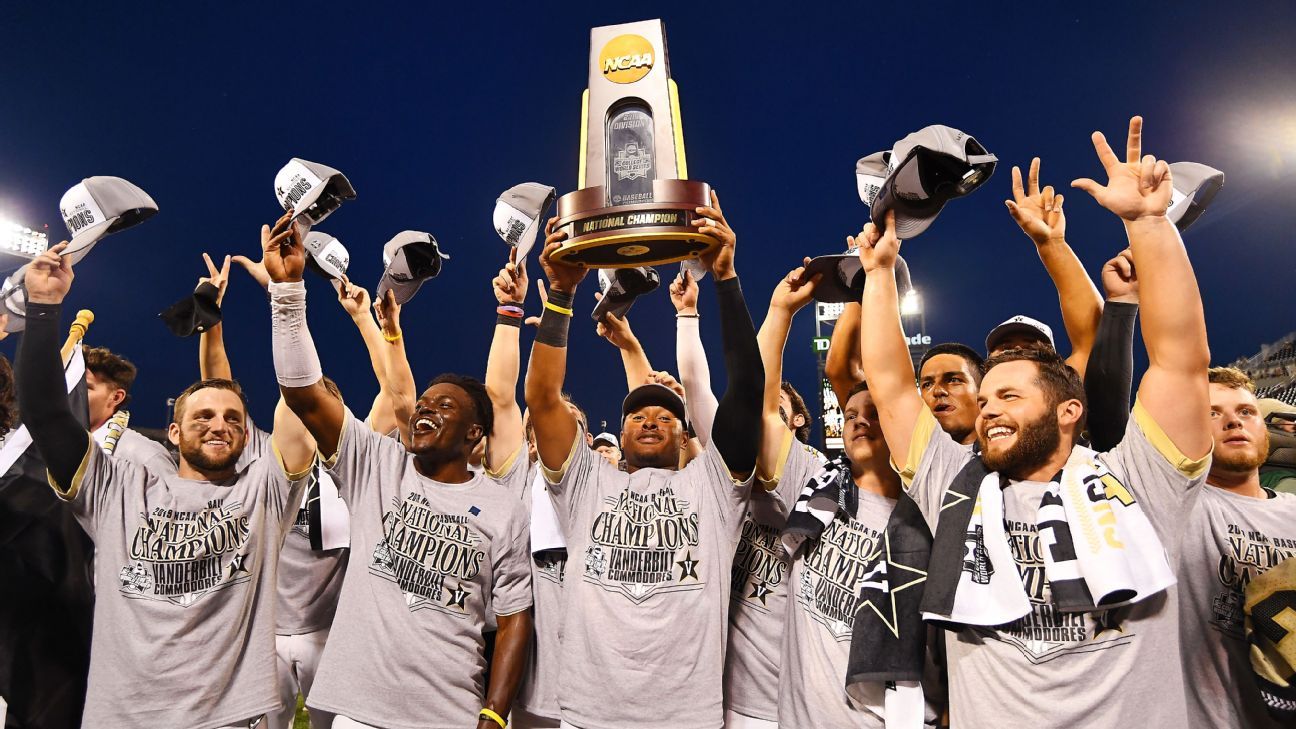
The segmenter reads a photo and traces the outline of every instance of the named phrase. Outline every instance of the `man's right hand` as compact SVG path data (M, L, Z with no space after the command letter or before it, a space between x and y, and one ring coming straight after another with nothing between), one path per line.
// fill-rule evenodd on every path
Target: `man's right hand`
M798 311L813 299L813 292L820 279L820 275L809 279L804 279L805 269L811 259L807 257L801 266L790 271L777 285L771 297L770 307L781 309L793 314Z
M668 289L671 300L678 314L696 314L699 287L688 270L681 270L669 286Z
M895 214L893 209L886 213L886 232L881 231L871 222L865 225L858 237L848 237L848 246L858 248L858 253L862 266L866 272L882 269L894 269L898 255L900 243L895 234Z
M618 317L609 311L596 325L596 333L605 339L620 350L632 349L637 345L638 341L632 330L626 317ZM596 299L602 300L602 293L596 293Z
M263 225L261 235L263 258L262 262L271 281L278 283L301 281L305 265L305 251L296 227L292 225L292 213L287 211L276 223L273 228Z
M520 305L524 303L529 285L529 281L524 265L517 264L517 248L511 248L509 261L492 281L492 286L495 297L500 305Z
M43 252L28 265L24 280L28 302L42 304L61 304L70 289L74 276L70 255L61 255L68 246L68 242L64 241Z
M1013 199L1005 202L1013 219L1038 247L1051 242L1065 241L1065 216L1063 212L1064 195L1056 194L1052 186L1039 189L1039 173L1040 161L1037 156L1031 162L1027 186L1023 187L1021 172L1015 165L1012 169L1012 187Z
M370 304L370 296L366 289L344 278L338 289L338 300L342 307L354 321L355 320L368 315Z
M1139 300L1138 290L1139 288L1137 274L1134 268L1132 251L1128 247L1104 265L1101 274L1102 282L1106 292L1108 301L1137 304Z
M587 273L587 269L562 263L551 258L552 254L559 250L568 236L564 230L555 230L557 217L549 219L546 225L546 240L540 259L541 265L550 283L550 290L570 295L574 294L578 286Z

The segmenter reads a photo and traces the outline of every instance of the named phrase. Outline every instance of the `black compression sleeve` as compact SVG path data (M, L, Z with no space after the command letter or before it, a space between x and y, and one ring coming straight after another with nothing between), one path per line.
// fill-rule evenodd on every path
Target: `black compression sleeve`
M1088 426L1092 448L1100 453L1115 447L1124 436L1128 420L1133 382L1133 350L1134 328L1138 310L1138 304L1107 301L1105 305L1087 367L1084 384L1089 407Z
M26 309L26 325L17 352L15 374L20 415L54 480L63 489L70 488L74 477L85 457L89 444L87 433L72 412L68 399L60 354L59 332L61 305L28 303Z
M739 278L734 278L716 282L727 384L726 390L719 400L712 432L712 440L730 470L738 474L750 473L755 467L762 429L761 411L765 376L754 326L742 293Z

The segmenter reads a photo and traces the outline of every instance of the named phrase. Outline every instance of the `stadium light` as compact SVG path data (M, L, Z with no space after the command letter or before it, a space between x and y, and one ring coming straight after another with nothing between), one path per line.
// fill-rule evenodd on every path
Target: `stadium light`
M916 289L911 289L905 293L901 300L900 309L901 314L907 316L919 315L922 311L922 303L920 295Z
M0 271L13 271L33 259L48 248L48 237L45 232L34 230L13 221L0 219Z

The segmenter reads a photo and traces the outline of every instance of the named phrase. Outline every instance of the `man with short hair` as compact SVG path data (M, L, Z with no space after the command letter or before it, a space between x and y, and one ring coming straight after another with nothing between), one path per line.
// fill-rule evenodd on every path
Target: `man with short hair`
M713 193L712 205L697 208L697 225L722 244L703 258L716 280L728 386L720 400L710 441L700 456L681 469L680 454L686 440L684 403L670 387L652 382L632 390L623 403L621 443L625 470L617 470L586 447L579 426L560 399L567 361L566 339L575 291L587 271L552 259L567 235L551 222L541 262L550 281L549 296L532 352L525 393L534 423L540 464L571 554L566 583L559 700L564 726L582 729L714 729L723 723L722 682L732 564L759 447L762 373L756 339L733 265L735 238Z
M1217 729L1262 729L1287 725L1269 716L1251 665L1243 619L1254 621L1253 628L1264 633L1271 623L1282 623L1276 612L1258 607L1253 611L1244 611L1249 583L1296 554L1296 497L1262 487L1259 469L1268 456L1269 437L1250 377L1233 367L1215 367L1209 371L1210 411L1214 448L1207 484L1188 518L1179 568L1183 667L1188 687L1188 726Z
M244 469L235 467L246 443L246 405L239 384L228 380L202 380L179 395L168 437L179 449L178 474L158 475L123 459L109 458L80 425L70 410L59 356L61 304L73 280L71 258L63 242L38 256L26 271L27 324L17 358L20 406L32 437L48 466L50 484L97 546L94 627L84 726L251 727L280 704L275 684L274 603L276 569L281 545L306 487L305 474L313 458L313 443L277 429L274 438L278 459L262 458Z
M930 348L920 360L918 371L918 391L926 407L942 430L957 444L969 446L975 441L975 424L978 410L977 398L985 362L971 347L953 342L938 344ZM862 313L866 317L871 314L867 309ZM861 339L871 334L866 331Z
M468 467L470 454L492 430L494 407L486 387L472 378L451 374L435 377L414 405L408 446L372 431L328 393L305 315L305 248L292 227L289 235L263 235L263 261L269 277L274 363L283 398L310 431L349 511L351 553L335 619L307 705L337 714L333 727L416 728L420 727L497 729L504 724L527 661L532 625L527 517L517 497ZM498 627L489 685L484 687L486 611L494 611Z
M1099 132L1092 139L1109 179L1106 187L1087 179L1074 182L1123 220L1140 276L1144 337L1150 360L1125 438L1110 452L1098 454L1075 445L1085 419L1084 385L1056 353L1042 349L1010 350L990 360L979 390L976 429L979 459L936 431L936 419L912 389L892 272L899 245L890 219L885 233L867 225L859 254L867 274L864 298L864 368L877 402L883 430L907 488L935 534L922 611L955 627L946 634L952 726L974 728L1030 725L1045 717L1056 726L1183 726L1186 722L1184 686L1178 655L1179 628L1171 566L1179 556L1182 526L1208 468L1211 443L1205 375L1209 357L1201 298L1177 228L1164 217L1172 193L1167 164L1141 154L1141 118L1131 119L1125 163L1118 159ZM1096 522L1120 535L1117 539L1083 540Z
M89 408L89 428L96 441L107 454L124 459L159 473L174 472L174 463L168 450L161 444L128 427L130 413L125 409L130 403L130 390L136 378L137 369L131 362L105 348L87 346L83 351L86 368L87 399Z

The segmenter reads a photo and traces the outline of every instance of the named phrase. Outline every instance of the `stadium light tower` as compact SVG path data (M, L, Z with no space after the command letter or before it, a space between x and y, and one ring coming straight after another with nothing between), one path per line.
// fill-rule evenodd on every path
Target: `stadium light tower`
M46 250L48 246L48 235L42 231L35 230L10 220L0 219L0 273L10 272L24 265Z
M903 316L915 316L922 313L922 300L920 295L916 289L911 289L906 292L902 298L900 306L900 311Z

